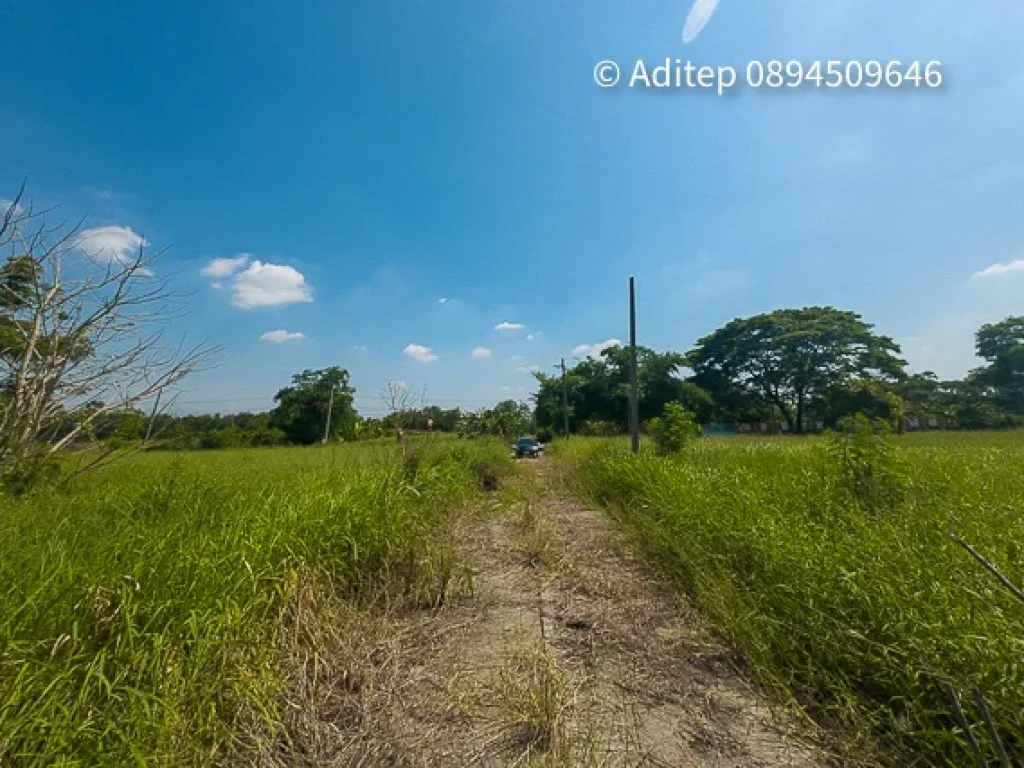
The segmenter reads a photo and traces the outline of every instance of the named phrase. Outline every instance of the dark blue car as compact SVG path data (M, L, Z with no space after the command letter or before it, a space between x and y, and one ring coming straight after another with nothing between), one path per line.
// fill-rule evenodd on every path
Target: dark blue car
M532 438L528 437L520 437L512 447L514 453L517 458L527 457L528 458L535 458L539 457L543 447L539 442Z

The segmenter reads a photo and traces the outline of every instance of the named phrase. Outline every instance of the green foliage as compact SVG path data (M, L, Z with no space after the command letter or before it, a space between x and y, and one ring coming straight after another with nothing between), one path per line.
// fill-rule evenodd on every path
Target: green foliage
M829 468L847 501L872 510L895 509L903 499L908 482L906 470L890 437L890 428L886 422L873 419L862 413L843 419L839 431L826 434L826 446Z
M570 429L573 433L590 434L615 434L625 432L628 424L629 372L629 350L613 346L604 351L599 359L585 358L568 370L566 377L569 405ZM684 363L683 355L672 352L660 353L645 347L637 349L641 422L659 416L667 402L682 402L687 408L705 416L711 415L712 403L708 393L692 383L684 381L679 375ZM536 378L540 388L535 396L537 424L542 427L550 427L561 433L564 422L562 377L537 373Z
M581 424L579 428L579 433L584 436L612 436L623 433L622 425L618 422L612 421L604 421L596 419L588 419Z
M532 431L534 424L533 416L527 404L511 400L499 402L492 409L483 409L475 413L463 413L457 426L459 435L466 437L475 437L483 435L498 435L506 438L528 433Z
M272 418L272 426L283 431L291 443L308 445L318 442L324 438L329 409L331 418L331 428L330 437L354 437L357 416L353 403L355 391L349 384L349 372L337 366L320 370L307 370L292 376L292 386L279 390L274 399L277 405Z
M973 377L980 383L991 387L1002 409L1017 414L1024 415L1024 316L1007 317L999 323L983 325L976 335L976 348L978 356L988 360L989 366L973 373Z
M694 382L712 390L711 395L742 396L759 399L777 408L792 432L802 432L809 406L829 389L859 378L898 379L906 363L897 357L900 348L889 337L878 335L857 314L828 307L810 307L802 309L786 309L735 320L711 334L700 339L696 347L688 353L687 362L695 373Z
M701 435L701 429L694 414L689 411L679 403L669 402L665 407L662 417L650 420L647 430L654 442L658 455L668 455L682 452L693 441Z
M447 590L437 533L442 515L505 472L511 463L501 442L440 440L416 447L421 456L413 473L405 472L397 447L334 446L321 450L281 449L193 454L142 453L81 480L68 493L41 489L18 499L0 497L0 761L5 765L221 765L252 762L237 750L252 736L281 740L286 684L278 648L290 604L311 579L328 586L331 599L370 600L384 590L391 597L435 602Z
M872 443L852 465L835 461L828 439L703 440L680 457L630 456L625 441L573 440L559 443L580 468L575 485L591 500L609 506L656 569L687 594L740 650L763 683L798 699L812 715L853 742L850 751L869 764L922 765L977 765L952 716L945 686L949 682L960 695L976 737L990 758L994 753L981 719L970 703L974 684L984 693L1013 765L1024 764L1024 645L1024 611L1010 593L947 537L950 528L975 546L1017 584L1024 584L1024 514L1024 432L918 434L888 439L859 425L847 444ZM849 482L876 477L891 459L905 466L906 489L884 515L868 512L848 494Z
M537 440L545 444L553 442L555 438L555 431L549 427L545 427L537 430Z

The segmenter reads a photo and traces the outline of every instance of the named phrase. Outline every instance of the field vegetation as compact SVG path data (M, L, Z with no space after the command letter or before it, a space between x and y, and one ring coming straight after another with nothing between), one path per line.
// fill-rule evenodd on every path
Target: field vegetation
M762 683L800 702L815 719L847 737L853 755L905 765L965 765L997 759L1001 748L1014 765L1024 761L1024 605L950 536L950 532L972 545L1017 586L1024 582L1024 432L919 434L888 438L860 419L843 434L824 438L708 439L688 442L682 452L662 457L649 444L634 458L625 441L575 439L557 446L562 459L572 463L579 493L611 510L660 574L695 601L743 656ZM957 707L971 734L965 734Z
M79 478L63 489L43 486L24 495L0 499L0 763L23 765L219 764L270 750L287 753L288 741L281 705L288 670L277 662L295 594L311 583L350 603L437 604L461 576L438 535L444 517L460 503L493 486L510 461L502 443L437 439L416 441L402 449L392 444L269 449L180 454L146 452Z

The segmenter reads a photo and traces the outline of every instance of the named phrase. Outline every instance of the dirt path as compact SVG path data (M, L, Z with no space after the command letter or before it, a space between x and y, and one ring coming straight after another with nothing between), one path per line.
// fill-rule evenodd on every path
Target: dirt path
M468 566L469 592L439 611L405 616L339 632L345 664L320 673L314 711L307 713L302 750L308 765L508 766L517 765L602 766L807 766L828 764L823 754L786 729L732 669L729 653L701 629L701 620L668 595L627 550L605 516L560 493L555 469L544 460L521 470L515 482L515 500L463 518L453 533L459 555Z

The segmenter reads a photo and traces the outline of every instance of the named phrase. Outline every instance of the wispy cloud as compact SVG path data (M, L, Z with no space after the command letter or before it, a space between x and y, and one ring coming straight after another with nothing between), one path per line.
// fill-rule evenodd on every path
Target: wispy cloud
M266 263L256 260L234 278L232 305L244 309L268 306L278 306L296 303L307 303L313 301L312 292L301 272L290 266Z
M718 5L720 0L695 0L685 22L682 34L683 43L689 43L696 39L710 21Z
M1011 274L1024 274L1024 259L1019 259L1008 262L992 264L988 267L973 274L971 279L985 279L1003 276Z
M260 340L278 344L302 340L307 337L301 332L292 332L282 329L277 329L265 333L260 336Z
M13 200L5 198L0 198L0 221L9 213L11 208L13 207L13 211L12 216L20 215L26 211L21 204L15 204Z
M478 346L472 350L471 357L474 359L484 359L492 357L492 352L490 349L480 346Z
M755 274L751 269L721 262L702 251L696 258L684 263L674 263L667 266L661 271L666 282L673 285L672 295L677 301L715 300L736 295L749 289L755 282Z
M810 169L832 172L847 172L866 167L873 162L878 152L877 142L873 136L865 132L850 132L837 135L826 134L826 141L812 157L808 165Z
M203 275L214 278L224 278L234 274L248 265L251 260L251 254L243 253L236 257L230 258L224 257L212 259L201 271Z
M421 344L409 343L402 352L407 356L422 363L428 363L433 362L439 359L437 355L433 353L432 348Z
M516 323L505 321L494 326L494 329L500 331L517 331L525 329L525 325L520 323Z
M516 366L513 370L519 373L532 373L540 371L540 366L533 364L529 365L524 365Z
M352 350L358 352L364 352L369 348L365 345L356 344L351 347Z
M592 344L582 344L573 348L572 355L576 357L589 357L595 359L599 359L603 351L607 349L622 346L622 342L616 338L611 338L603 342Z
M86 187L85 190L93 197L99 200L107 201L113 199L115 195L112 191L106 189L94 187Z

